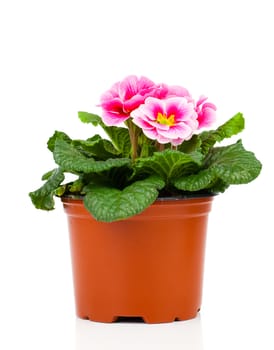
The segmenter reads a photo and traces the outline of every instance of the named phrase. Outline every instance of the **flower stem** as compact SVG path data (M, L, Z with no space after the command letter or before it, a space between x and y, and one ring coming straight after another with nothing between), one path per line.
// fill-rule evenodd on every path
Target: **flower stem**
M157 150L160 152L164 151L165 147L165 145L158 142L157 141L156 146Z
M138 155L137 150L138 152L138 130L136 126L134 125L130 119L129 119L124 123L127 125L129 132L130 139L131 145L131 154L132 162L133 160L134 162Z

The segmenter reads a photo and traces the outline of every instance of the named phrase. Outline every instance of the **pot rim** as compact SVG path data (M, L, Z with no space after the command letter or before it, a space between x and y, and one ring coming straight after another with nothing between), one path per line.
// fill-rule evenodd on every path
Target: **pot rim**
M156 198L155 202L174 201L187 200L192 199L205 198L210 197L214 197L218 195L218 193L188 193L190 194L176 195L178 196L157 197L157 200ZM57 196L62 199L61 200L65 199L78 200L82 201L85 196L83 195L65 194L67 195Z

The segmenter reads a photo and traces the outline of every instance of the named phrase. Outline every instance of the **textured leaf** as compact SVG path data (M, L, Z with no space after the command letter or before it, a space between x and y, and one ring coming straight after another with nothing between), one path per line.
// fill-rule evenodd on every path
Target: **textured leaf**
M95 126L101 124L101 117L95 114L81 111L79 111L78 114L79 119L84 123L91 123Z
M178 189L184 191L191 192L195 192L205 190L209 192L216 193L224 192L228 188L230 184L225 182L218 177L214 169L210 168L211 169L206 169L202 170L198 173L183 177L174 181L174 186Z
M57 169L52 169L54 170L49 171L42 175L42 181L45 181L49 179L53 174L56 170Z
M159 190L163 188L165 184L161 178L153 176L144 180L133 183L121 191L115 188L99 186L90 187L84 199L84 203L86 207L94 217L96 219L100 221L109 222L125 219L141 212L153 203L157 198Z
M85 182L84 175L80 175L78 179L68 185L69 191L71 193L76 193L80 194L85 184Z
M131 147L131 145L129 133L127 128L117 127L114 126L110 127L103 125L101 125L104 130L112 142L115 148L120 152L121 152L122 156L127 157L130 155Z
M48 148L52 153L53 151L55 146L56 138L61 139L67 142L70 142L71 140L71 139L68 135L61 131L55 131L52 137L50 137L47 143Z
M250 182L258 176L261 170L261 163L256 158L254 154L244 149L240 140L236 143L228 146L215 148L211 150L206 161L205 166L206 168L195 174L180 178L174 181L174 186L180 190L189 191L198 191L204 189L206 189L212 192L223 192L230 184L245 184Z
M115 148L113 147L112 143L108 140L102 139L100 135L95 135L95 136L89 139L85 140L74 140L72 141L72 145L84 154L85 154L89 157L94 157L98 160L104 160L115 157L119 156L120 152Z
M227 183L220 179L216 179L210 186L210 190L206 190L209 191L212 193L216 193L214 194L221 193L222 193L231 185Z
M114 147L120 152L123 157L128 157L130 153L131 147L130 139L128 130L129 129L120 127L112 126L106 126L103 122L101 118L97 115L91 113L85 112L78 112L78 115L81 121L85 123L91 123L95 126L96 126L100 125L106 133L110 139L113 144Z
M214 169L216 176L223 180L225 182L231 184L245 184L250 182L256 178L259 174L262 166L253 153L244 149L241 141L238 142L229 146L224 147L220 147L212 149L206 162L207 166Z
M228 138L239 133L240 132L244 129L244 126L245 122L242 113L238 113L225 123L216 129L217 130L206 131L200 134L199 136L202 142L201 147L202 150L205 155L209 150L209 149L213 147L216 142L221 142L223 139Z
M29 193L30 199L31 197L32 202L37 209L50 210L54 209L54 200L53 198L55 191L63 181L64 179L64 175L61 169L59 168L53 171L51 175L43 186L37 190Z
M202 170L198 173L187 176L182 177L174 181L174 185L177 189L185 191L197 191L208 188L211 183L215 180L215 175L214 171L211 170L213 169L204 169L206 170Z
M55 146L53 154L56 162L63 169L67 172L77 173L90 173L94 172L98 173L116 167L121 167L125 165L130 165L131 161L127 158L108 159L104 161L96 161L92 158L87 157L78 150L71 144L68 143L60 139L56 139Z
M155 152L153 156L145 158L139 158L136 164L136 174L155 174L160 175L167 183L171 179L176 178L193 171L197 169L201 164L203 157L201 153L197 152L189 154L183 153L179 151L167 149L167 150L160 152Z
M129 183L129 179L132 173L132 168L127 166L123 166L125 167L113 168L105 172L99 173L98 176L100 176L100 183L103 184L107 184L111 187L116 187L114 188L120 189L124 188ZM98 179L97 182L98 184Z
M187 140L183 142L179 145L177 149L182 152L187 153L189 153L194 152L199 150L202 142L200 137L198 136L200 135L193 135L190 140Z

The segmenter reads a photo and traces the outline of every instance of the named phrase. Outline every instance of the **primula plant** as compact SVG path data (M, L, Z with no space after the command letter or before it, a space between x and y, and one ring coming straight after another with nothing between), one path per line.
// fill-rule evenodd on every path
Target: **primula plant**
M85 140L78 139L73 140L62 131L56 131L47 143L57 166L42 177L45 182L42 187L30 194L31 200L37 209L54 210L54 196L66 196L83 199L85 206L94 218L100 221L110 222L128 218L142 212L158 198L163 197L183 198L203 195L211 195L223 192L232 184L245 184L255 179L261 171L261 165L252 152L245 150L241 140L227 146L215 146L221 141L239 133L244 129L244 119L242 114L238 113L225 123L214 130L208 130L216 120L216 106L202 95L196 102L185 87L156 84L145 77L129 76L115 84L101 96L100 106L102 110L101 116L86 112L78 112L79 117L82 122L103 128L106 134L106 139L97 134ZM76 175L75 182L65 182L66 172ZM204 128L208 129L200 132Z

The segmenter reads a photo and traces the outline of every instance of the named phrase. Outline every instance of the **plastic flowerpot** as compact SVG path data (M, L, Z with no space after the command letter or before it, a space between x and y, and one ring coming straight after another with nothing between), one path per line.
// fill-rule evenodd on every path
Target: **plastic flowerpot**
M75 295L76 313L79 318L102 322L113 322L120 317L140 317L147 323L154 323L171 322L175 320L187 320L195 317L201 306L204 259L208 216L211 207L213 196L195 198L172 200L158 200L142 213L126 220L109 223L99 222L95 220L85 208L81 200L68 198L62 198L64 208L68 218Z

